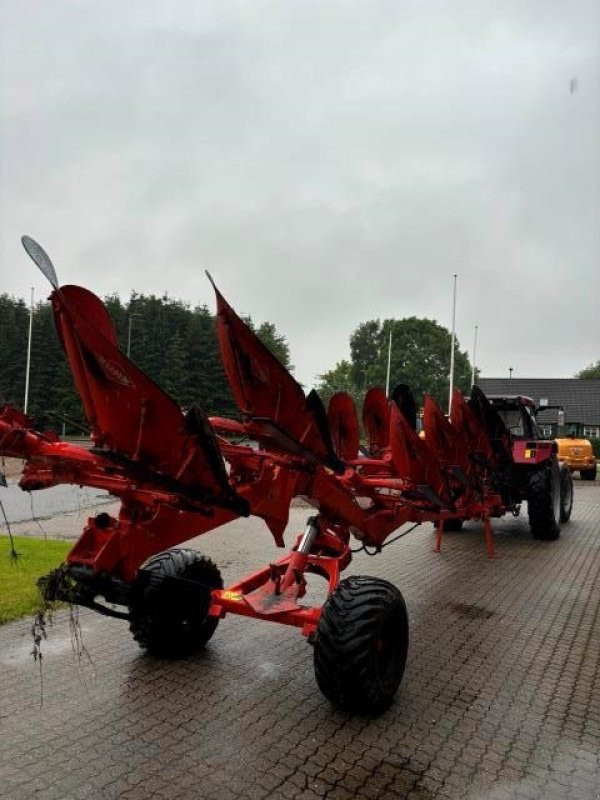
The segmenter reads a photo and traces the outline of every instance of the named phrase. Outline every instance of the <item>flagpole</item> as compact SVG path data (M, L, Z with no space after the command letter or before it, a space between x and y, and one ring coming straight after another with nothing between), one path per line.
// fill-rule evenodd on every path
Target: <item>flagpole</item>
M451 349L450 367L449 386L449 391L448 414L451 415L452 398L454 386L455 346L455 329L456 307L457 285L457 274L454 274L453 306L452 315Z
M473 353L472 374L471 385L473 386L475 385L476 371L476 353L477 339L478 327L476 324L474 327L474 334Z
M26 415L28 408L29 387L30 377L31 349L32 339L32 325L33 317L34 295L34 287L31 287L31 297L30 306L29 325L28 342L27 351L26 374L25 383L24 406L24 412Z
M387 372L386 377L386 397L389 397L390 387L391 358L392 342L392 326L390 325L389 341L388 346Z

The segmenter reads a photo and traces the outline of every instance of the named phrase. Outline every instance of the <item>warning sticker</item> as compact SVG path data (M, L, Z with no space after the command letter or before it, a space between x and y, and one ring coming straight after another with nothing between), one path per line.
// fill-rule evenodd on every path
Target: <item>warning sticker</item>
M237 591L223 591L221 594L221 598L226 600L230 600L237 601L241 600L243 596L241 592Z

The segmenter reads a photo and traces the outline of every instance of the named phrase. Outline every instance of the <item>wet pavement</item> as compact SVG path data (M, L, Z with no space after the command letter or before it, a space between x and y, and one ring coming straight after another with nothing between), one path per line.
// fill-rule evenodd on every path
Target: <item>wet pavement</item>
M110 502L114 502L114 498L108 495L106 491L87 487L82 487L71 485L60 485L32 492L23 491L16 483L10 483L5 487L0 486L0 498L7 520L11 524L30 520L34 518L42 520L61 514L80 511L84 509ZM0 516L0 522L4 523L4 516Z
M80 620L86 651L79 661L73 651L68 612L58 613L43 650L43 705L40 709L40 670L32 660L28 619L0 628L0 796L12 799L155 798L344 800L382 798L496 800L526 798L544 800L590 800L600 797L600 485L576 483L576 504L572 520L556 543L532 541L525 517L496 522L497 559L487 560L481 526L472 522L460 533L446 534L441 555L432 552L433 528L425 525L375 557L358 554L348 571L391 579L405 594L412 627L408 667L394 706L378 720L352 717L333 708L318 692L313 675L311 647L295 629L233 617L224 619L203 654L178 662L161 661L142 655L123 623L81 611ZM213 556L229 582L273 558L276 552L265 528L258 522L240 521L194 541L194 546ZM302 530L307 510L293 509L293 526Z

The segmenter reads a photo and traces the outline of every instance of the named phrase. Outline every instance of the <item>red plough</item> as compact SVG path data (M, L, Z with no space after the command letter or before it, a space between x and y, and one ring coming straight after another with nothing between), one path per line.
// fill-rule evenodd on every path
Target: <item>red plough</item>
M367 446L360 452L360 426L352 398L342 393L333 396L327 412L315 391L308 395L238 316L216 288L218 332L223 362L242 421L206 416L198 406L184 414L176 403L119 350L113 325L100 299L76 285L59 287L52 264L40 246L24 236L24 246L55 288L51 297L57 329L91 428L91 451L34 431L27 417L11 407L0 409L0 452L27 459L21 486L28 491L64 483L98 487L121 499L118 518L102 513L91 518L63 566L45 580L46 599L65 599L129 621L134 638L151 654L181 658L205 645L222 617L231 613L299 627L314 645L315 675L320 688L331 701L347 709L378 714L390 704L403 675L408 645L408 620L402 594L389 582L369 577L340 578L351 559L350 539L354 536L366 548L381 550L389 536L405 523L433 522L437 526L436 549L440 548L443 530L458 529L466 518L484 520L489 554L494 555L490 518L519 508L505 482L512 455L506 448L506 429L494 408L477 391L469 402L456 391L449 421L430 397L424 401L424 440L416 433L416 404L407 386L398 386L390 402L377 386L367 391L362 416ZM280 548L293 497L306 497L316 510L286 556L225 589L216 565L194 551L173 547L243 515L263 518ZM307 573L327 580L329 596L323 607L303 605ZM255 441L257 448L234 441L241 436Z

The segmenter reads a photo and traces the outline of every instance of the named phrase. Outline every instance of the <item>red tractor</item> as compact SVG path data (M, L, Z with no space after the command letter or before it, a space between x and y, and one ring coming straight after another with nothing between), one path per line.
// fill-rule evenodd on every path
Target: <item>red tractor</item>
M558 449L555 440L545 440L542 436L536 420L537 410L533 399L521 395L507 396L489 395L481 407L486 419L486 425L497 454L500 466L495 475L495 487L504 499L508 510L518 514L523 501L527 502L530 529L534 539L553 540L559 537L562 524L570 519L573 503L573 483L570 470L559 463L557 456Z

